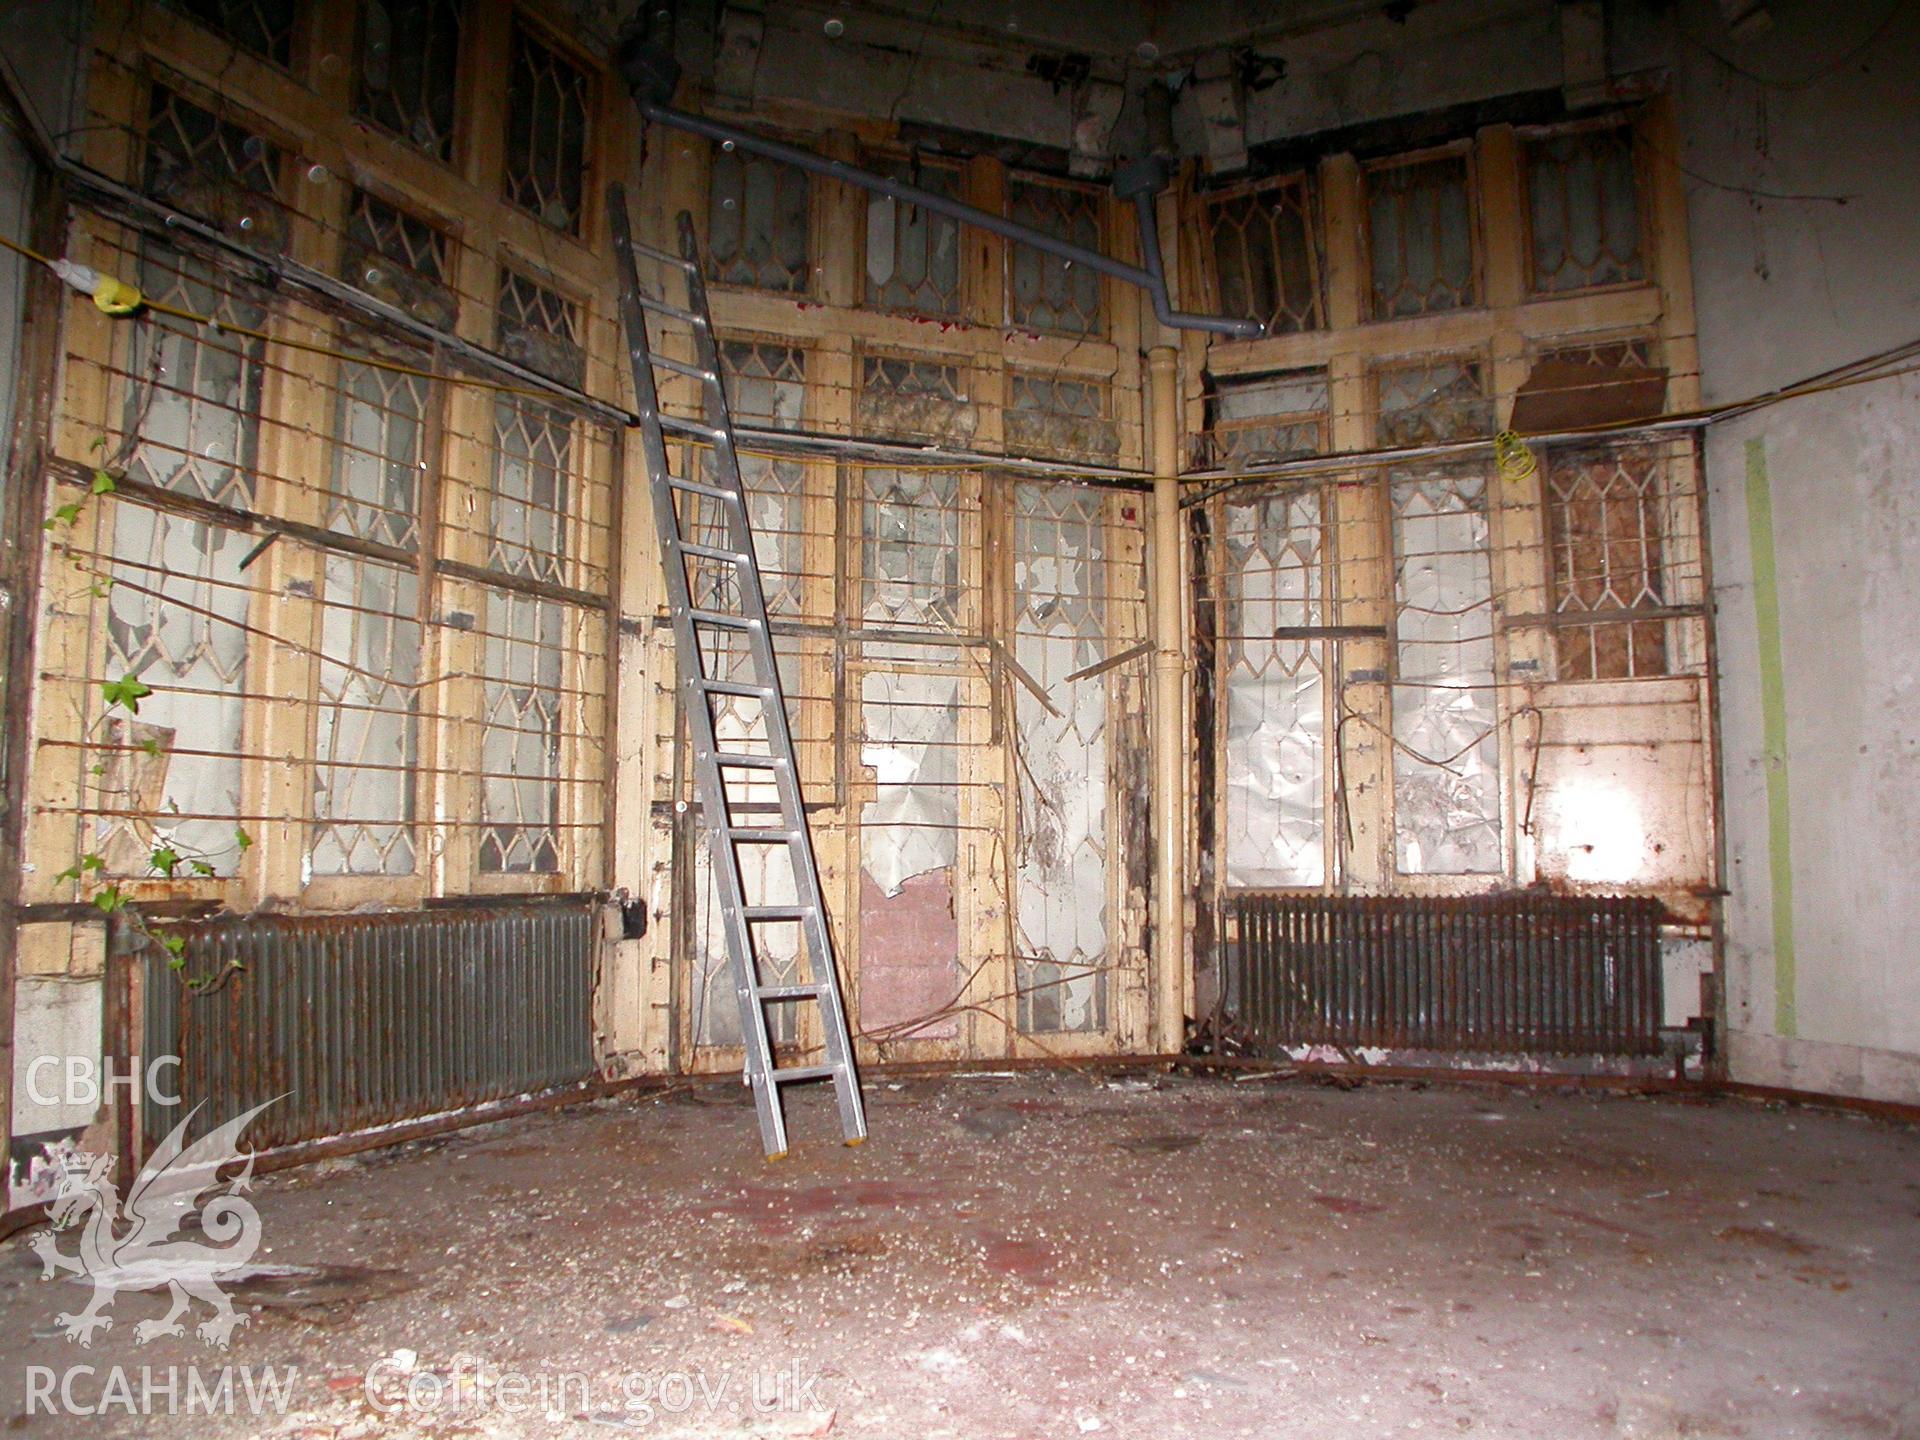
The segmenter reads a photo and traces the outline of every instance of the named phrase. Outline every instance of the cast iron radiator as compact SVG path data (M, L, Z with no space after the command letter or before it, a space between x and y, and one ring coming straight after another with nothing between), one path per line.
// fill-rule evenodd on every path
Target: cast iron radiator
M172 1072L161 1071L159 1090L180 1093L178 1108L147 1098L141 1111L143 1151L158 1142L195 1104L203 1106L189 1133L197 1135L277 1096L241 1138L253 1150L359 1131L587 1079L595 1073L590 1010L599 914L591 896L563 900L358 915L227 915L164 927L187 940L185 977L212 977L213 985L199 996L188 992L158 946L147 947L140 997L144 1057L180 1056L177 1086Z
M1645 1055L1661 1053L1660 903L1649 897L1570 897L1528 892L1468 897L1361 897L1244 892L1229 897L1224 1006L1230 1030L1261 1050L1312 1044L1507 1053Z

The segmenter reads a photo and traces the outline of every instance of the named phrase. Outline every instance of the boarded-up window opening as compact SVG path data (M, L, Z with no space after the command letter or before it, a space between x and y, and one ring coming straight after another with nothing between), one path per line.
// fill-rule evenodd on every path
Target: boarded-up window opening
M807 172L732 148L717 147L712 151L708 222L708 272L717 282L802 294L810 288L810 186Z
M515 22L509 66L504 192L507 198L558 231L579 233L587 183L593 87L591 75Z
M1271 334L1299 333L1324 328L1320 262L1307 177L1296 174L1208 198L1206 212L1220 313L1261 322Z
M1631 125L1623 123L1611 123L1528 137L1522 146L1527 180L1530 275L1535 292L1554 293L1640 281L1646 278Z
M1016 894L1018 1025L1022 1033L1091 1033L1107 1028L1107 968L1111 962L1108 874L1109 676L1099 675L1068 683L1067 676L1104 658L1107 652L1107 555L1104 500L1098 493L1063 485L1018 484L1014 488L1014 649L1019 662L1051 697L1059 715L1051 714L1025 686L1015 687L1019 794Z
M342 256L342 276L354 286L436 328L452 330L457 322L457 301L451 285L452 240L442 230L362 189L354 189L349 207Z
M931 315L956 315L960 310L959 221L911 203L875 193L868 198L865 259L865 302L870 306ZM957 166L918 160L879 165L879 171L945 197L958 199L960 187Z
M1380 444L1391 446L1412 446L1465 438L1484 437L1492 434L1494 410L1486 391L1484 366L1476 359L1451 357L1385 367L1375 373Z
M163 0L164 7L190 17L238 47L284 68L291 63L294 31L299 8L297 0Z
M1195 468L1227 468L1290 459L1322 452L1327 444L1329 403L1326 371L1320 369L1303 369L1210 379L1205 431L1193 438Z
M365 0L361 8L360 61L356 113L378 124L440 160L450 159L453 151L463 0Z
M1071 335L1091 335L1104 332L1102 276L1091 268L1017 242L1010 247L1008 263L1008 315L1012 323L1036 330ZM1009 213L1012 220L1091 250L1103 251L1101 191L1031 177L1013 176L1009 184Z
M1069 380L1014 371L1009 374L1010 404L1003 417L1005 449L1015 455L1114 462L1119 455L1119 434L1112 416L1112 388L1107 382L1089 380Z
M1465 155L1446 155L1429 159L1383 162L1367 167L1366 177L1372 313L1375 318L1393 318L1469 307L1478 303L1468 159Z
M1221 522L1225 565L1219 651L1224 661L1225 753L1225 883L1230 887L1320 886L1325 880L1327 641L1278 635L1279 630L1327 625L1328 511L1329 493L1310 485L1224 504Z
M1654 450L1635 447L1576 449L1558 447L1549 452L1547 495L1553 610L1563 617L1665 606L1661 465ZM1564 680L1613 679L1668 673L1667 621L1656 618L1637 620L1628 617L1607 623L1567 624L1556 628L1557 677Z
M1397 868L1402 874L1498 874L1503 869L1501 781L1487 482L1483 472L1465 468L1389 472L1395 560L1396 640L1393 697L1395 851Z

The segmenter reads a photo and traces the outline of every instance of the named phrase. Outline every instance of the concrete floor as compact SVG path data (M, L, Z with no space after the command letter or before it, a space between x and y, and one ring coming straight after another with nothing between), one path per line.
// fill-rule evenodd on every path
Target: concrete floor
M223 1356L193 1336L137 1343L134 1323L165 1308L159 1294L124 1295L89 1350L61 1339L53 1318L87 1296L72 1280L43 1283L25 1235L0 1254L0 1402L12 1433L55 1436L741 1435L866 1437L1239 1436L1920 1436L1920 1130L1842 1115L1750 1105L1494 1090L1053 1074L869 1084L873 1141L856 1151L833 1144L824 1094L795 1096L795 1154L775 1167L759 1160L751 1110L732 1086L609 1101L259 1180L265 1264L302 1268L229 1286L252 1317ZM121 1414L113 1366L138 1404L141 1377L174 1371L184 1411L189 1365L210 1384L231 1364L236 1392L265 1365L294 1369L287 1412L262 1418ZM31 1366L62 1376L80 1364L69 1398L116 1407L106 1416L24 1415Z

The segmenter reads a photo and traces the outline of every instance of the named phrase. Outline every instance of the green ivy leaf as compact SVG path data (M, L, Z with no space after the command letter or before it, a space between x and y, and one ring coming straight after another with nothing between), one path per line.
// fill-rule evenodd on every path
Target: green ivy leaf
M189 862L193 873L199 876L212 877L215 873L214 867L206 861L201 859L194 859Z
M90 452L97 453L105 449L107 442L107 436L103 434L95 436L88 446Z
M96 777L101 777L105 775L106 771L106 767L104 763L96 763L89 767L89 774Z
M170 846L162 846L154 849L149 858L150 867L160 872L168 878L172 878L175 870L182 862L180 855Z
M162 946L173 956L181 956L186 948L185 938L178 935L168 935L162 939Z
M244 828L236 827L235 834L235 842L240 853L243 854L251 848L254 842L252 838Z
M143 753L149 756L157 757L162 753L160 743L156 738L149 737L138 742L137 748Z
M104 871L105 859L97 853L87 853L82 855L79 863L81 870L88 872Z
M170 969L178 971L184 968L186 962L183 956L175 955L167 962Z
M55 878L56 883L72 881L77 882L81 877L81 869L77 864L58 873Z
M93 904L104 913L111 915L124 909L127 902L123 893L116 887L110 887L94 897Z
M152 689L136 677L129 675L117 681L106 681L102 683L102 692L108 707L122 706L132 714L138 714L140 700L152 694Z
M47 522L45 528L51 529L55 522L63 523L70 526L76 522L82 510L81 502L70 502L56 507L52 521Z
M96 496L114 493L117 488L117 484L114 476L104 468L98 468L94 471L89 491Z

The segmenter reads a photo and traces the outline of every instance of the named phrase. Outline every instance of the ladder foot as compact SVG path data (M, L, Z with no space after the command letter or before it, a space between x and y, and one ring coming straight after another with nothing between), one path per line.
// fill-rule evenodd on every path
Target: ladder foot
M865 1141L867 1137L863 1136L857 1136L843 1140L844 1147L853 1148L862 1145Z
M773 1163L786 1159L789 1152L785 1150L768 1153L765 1158L768 1163Z

